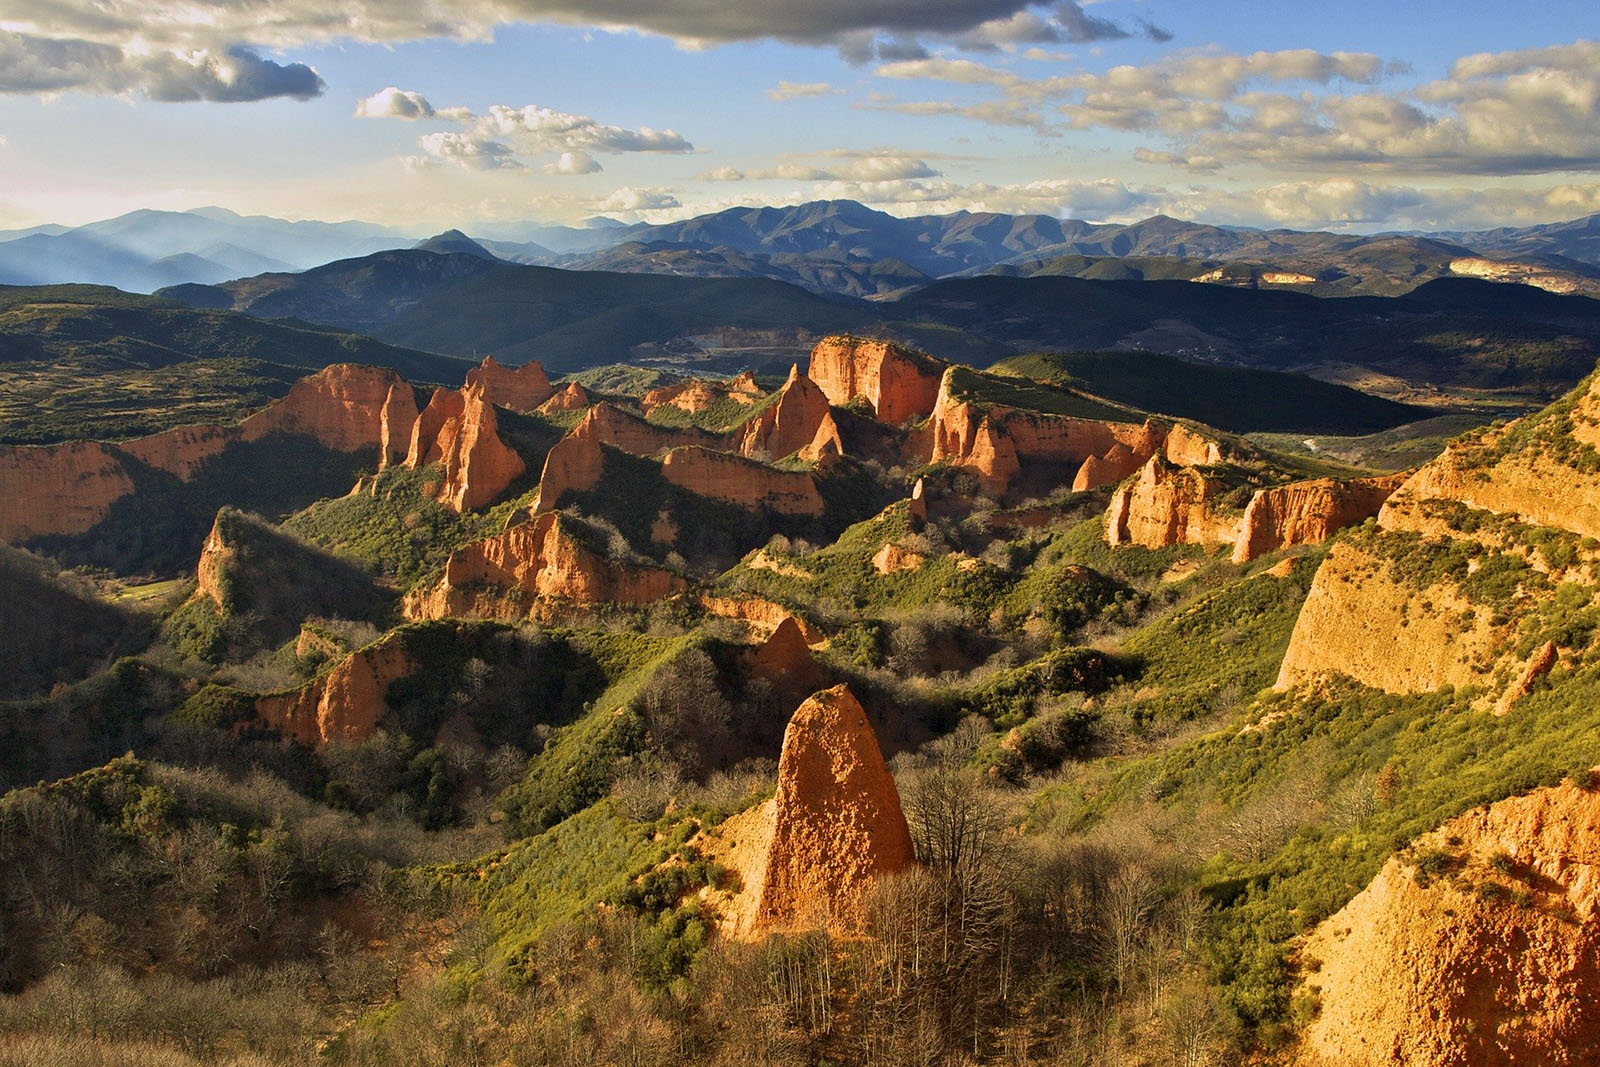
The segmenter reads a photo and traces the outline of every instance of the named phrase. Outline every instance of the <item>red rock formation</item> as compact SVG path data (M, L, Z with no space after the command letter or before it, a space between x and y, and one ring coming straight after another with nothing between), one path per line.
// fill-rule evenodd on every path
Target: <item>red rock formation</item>
M797 365L791 371L775 402L733 432L734 450L746 457L762 454L775 460L799 453L801 458L814 461L826 452L843 454L843 445L826 396L810 379L800 374Z
M376 447L380 442L382 409L392 387L405 383L391 370L343 364L329 367L294 384L289 394L231 427L211 425L188 426L113 445L91 442L70 442L49 446L23 446L0 449L0 540L19 542L46 535L83 533L104 519L115 501L133 490L127 462L136 461L189 481L205 462L235 442L255 441L276 433L309 436L330 449L352 452Z
M1326 478L1303 481L1257 491L1246 508L1232 557L1234 563L1245 563L1277 549L1326 541L1337 531L1376 516L1386 500L1408 476L1406 474L1342 481Z
M211 599L219 609L227 608L223 576L224 570L233 559L235 551L226 541L223 535L223 525L220 512L203 545L197 568L197 581L196 594Z
M541 476L539 491L533 506L535 512L551 511L559 507L567 494L585 492L599 484L604 469L604 456L602 446L592 431L592 424L586 419L553 446L547 453Z
M874 556L871 562L874 569L877 573L886 575L902 571L919 569L926 561L926 557L922 554L905 548L894 542L886 542Z
M1568 784L1501 801L1451 820L1413 845L1410 854L1447 853L1452 870L1427 874L1403 856L1390 859L1368 887L1316 929L1303 948L1307 984L1320 993L1320 1011L1302 1035L1298 1067L1471 1067L1482 1064L1537 1064L1543 1067L1573 1067L1593 1063L1600 1038L1600 876L1600 794Z
M872 407L879 421L896 425L932 414L945 365L928 356L887 341L833 335L818 342L811 353L807 373L832 404L843 406L858 398L865 398Z
M784 623L792 620L809 646L826 645L828 638L809 623L776 602L756 597L718 597L702 594L697 602L709 614L746 623L752 633L763 639L769 637Z
M419 415L414 392L411 385L402 382L392 385L385 399L380 416L380 468L403 462L409 450L412 434Z
M671 450L663 459L662 474L669 482L695 494L752 509L763 508L782 514L817 516L823 513L824 503L809 472L778 470L746 459L696 446L686 446Z
M757 907L757 924L765 929L820 926L843 931L859 930L862 921L865 897L875 879L904 870L914 862L912 844L894 780L887 769L865 712L845 685L812 695L795 713L786 730L780 760L771 839Z
M1102 455L1091 455L1084 459L1074 478L1071 488L1075 492L1081 492L1119 483L1138 470L1148 458L1148 453L1142 456L1118 440Z
M634 455L649 456L679 445L688 444L714 444L716 438L695 430L678 430L659 427L617 408L608 402L601 401L589 409L579 427L597 441Z
M405 614L414 620L466 616L508 619L536 617L535 607L528 598L564 598L586 604L652 602L686 587L684 579L662 568L613 562L585 543L568 518L559 513L546 513L493 537L462 547L450 555L443 576L437 583L406 598Z
M764 395L764 391L756 383L752 372L748 370L733 378L722 382L694 380L656 388L647 392L641 400L646 413L663 406L672 406L689 413L704 411L723 399L731 399L740 403L751 404Z
M908 517L914 530L918 528L927 521L927 511L926 492L924 480L919 477L913 487L908 504Z
M483 507L493 501L527 469L519 455L498 437L495 407L487 402L481 388L469 386L463 390L464 404L460 417L445 426L440 433L439 446L446 477L439 491L439 501L458 513Z
M435 462L444 465L444 477L434 498L457 513L482 507L499 497L511 483L525 473L526 465L519 455L499 438L494 405L488 402L482 387L473 383L459 391L438 388L415 423L404 464L413 470Z
M577 381L572 381L562 390L549 398L537 408L540 413L549 414L558 412L582 410L593 405L594 401L590 393Z
M116 449L96 442L70 442L51 446L20 446L0 450L0 540L15 544L51 534L74 534L88 531L105 518L114 502L132 491L133 484Z
M1113 495L1107 513L1107 541L1113 545L1135 544L1155 548L1186 544L1214 545L1232 541L1238 523L1215 513L1216 500L1223 492L1222 482L1188 467L1174 467L1159 456L1151 456L1136 478L1122 485Z
M391 683L416 669L398 636L393 635L347 656L327 674L292 692L258 697L255 709L258 717L280 733L317 749L335 741L356 742L369 738L388 710L386 694Z
M449 421L459 419L465 406L465 399L460 391L440 387L435 389L428 403L414 423L404 465L413 470L441 460L443 454L439 446L439 435Z
M815 691L825 678L822 668L813 657L804 631L795 617L788 616L751 652L745 656L746 673L766 680L780 692L790 691L797 697Z
M489 403L520 412L533 411L550 399L554 391L541 364L536 361L531 361L514 370L501 365L491 355L485 357L480 366L467 372L464 387L481 386Z
M1167 430L1163 447L1166 457L1170 462L1182 466L1215 466L1225 461L1221 444L1182 424L1174 424Z

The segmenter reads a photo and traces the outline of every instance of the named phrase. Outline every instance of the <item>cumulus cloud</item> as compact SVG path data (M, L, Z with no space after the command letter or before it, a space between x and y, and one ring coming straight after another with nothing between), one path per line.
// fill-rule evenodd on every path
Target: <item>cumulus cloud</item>
M286 97L304 100L320 95L326 86L316 70L302 63L279 63L243 46L214 49L162 49L134 54L116 45L77 39L59 39L0 30L0 93L43 94L73 91L96 94L141 96L158 101L179 102L189 101L240 102Z
M618 189L596 205L599 211L629 213L655 211L681 207L681 201L668 189L652 188L644 189L624 186Z
M515 156L513 149L505 143L467 133L448 131L441 131L424 135L418 139L418 145L424 154L420 157L410 157L406 162L413 166L448 164L471 170L506 170L521 169L523 165Z
M746 170L730 167L721 167L700 175L699 180L719 182L789 180L815 182L877 182L937 177L941 174L924 160L912 156L872 151L858 153L834 152L822 154L838 158L847 158L851 161L843 165L820 166L813 163L786 161L771 167Z
M357 117L372 118L391 118L405 120L445 119L452 120L463 120L473 118L470 109L457 107L436 110L422 94L390 85L358 101L354 113Z
M777 86L768 90L766 94L772 100L781 102L797 99L814 98L838 94L843 91L823 82L811 83L797 83L789 81L780 81Z
M694 151L694 145L672 129L658 130L647 127L631 129L601 123L591 117L567 113L534 105L517 108L494 104L487 115L476 120L476 128L482 132L516 139L528 150L606 152L641 152L684 153Z
M555 175L581 175L599 173L604 169L599 162L586 152L578 151L568 151L560 154L556 160L546 164L541 168L544 173Z

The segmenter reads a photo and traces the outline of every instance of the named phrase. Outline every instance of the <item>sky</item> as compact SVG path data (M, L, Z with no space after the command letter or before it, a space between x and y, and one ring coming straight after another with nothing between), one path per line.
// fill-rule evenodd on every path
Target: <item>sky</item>
M454 226L482 236L514 235L516 222L667 221L734 206L851 198L900 216L984 209L1126 222L1162 213L1211 223L1359 231L1472 229L1563 220L1600 212L1600 15L1591 3L1415 2L1304 4L1146 0L1035 4L1006 0L0 0L0 228L91 221L139 208L184 209L208 205L289 218L360 219L423 234Z

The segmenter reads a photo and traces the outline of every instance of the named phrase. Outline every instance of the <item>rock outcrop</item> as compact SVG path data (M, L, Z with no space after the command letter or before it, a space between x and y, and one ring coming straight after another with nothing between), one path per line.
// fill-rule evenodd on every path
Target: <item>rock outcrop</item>
M70 442L51 446L20 446L0 450L0 540L18 544L41 536L84 533L104 519L113 504L133 490L133 482L118 449L95 442Z
M1330 671L1396 693L1422 692L1445 686L1486 685L1498 693L1513 688L1533 650L1545 642L1571 639L1541 619L1538 609L1555 588L1595 596L1594 568L1600 557L1582 539L1600 534L1600 463L1590 439L1600 440L1600 395L1593 377L1555 405L1510 425L1483 431L1455 443L1405 481L1382 506L1374 528L1338 542L1318 570L1286 651L1277 683L1286 688ZM1386 634L1380 648L1370 634ZM1567 546L1547 553L1541 546Z
M905 548L895 542L886 542L873 557L871 563L875 571L879 574L886 575L920 568L927 560L923 554Z
M463 387L480 387L489 403L520 412L534 411L551 399L554 391L541 364L534 360L514 369L499 364L491 355L485 357L481 364L467 373Z
M420 413L416 403L415 392L411 386L402 382L391 386L383 405L380 416L380 468L404 462L409 451L413 431Z
M483 388L473 383L459 391L439 388L415 422L404 465L413 469L435 463L443 464L444 477L436 493L436 500L458 513L483 507L498 498L527 468L520 456L500 439L494 405L488 402Z
M539 490L531 509L536 513L556 510L569 494L586 492L599 484L604 470L604 452L590 420L586 419L548 450L541 475Z
M556 394L551 396L538 407L539 412L545 414L581 410L593 406L594 400L590 393L578 381L573 381Z
M1600 1038L1600 870L1600 794L1569 783L1494 803L1451 820L1387 863L1368 887L1314 931L1303 948L1305 981L1320 994L1320 1011L1302 1035L1299 1067L1470 1067L1481 1064L1534 1064L1569 1067L1590 1063Z
M822 668L812 655L809 641L798 619L791 615L780 622L744 659L745 672L751 676L760 678L771 684L776 692L792 694L794 700L813 692L823 683L824 675Z
M587 605L607 603L648 603L685 589L687 583L679 576L660 567L612 561L596 547L591 547L575 522L558 512L540 514L495 536L462 547L451 554L439 581L412 594L405 601L405 614L412 619L471 617L506 619L541 618L538 600L554 597Z
M760 640L768 638L782 625L792 622L798 629L808 646L817 647L828 643L826 635L782 605L770 600L753 596L723 597L702 594L696 599L699 606L709 614L722 618L737 620L747 625L751 633Z
M333 742L358 742L369 738L389 709L386 696L390 684L412 672L416 668L404 649L402 639L393 635L344 657L330 672L291 692L260 696L254 706L258 719L282 735L319 749Z
M723 381L694 380L656 388L647 392L642 399L642 405L647 414L658 407L671 406L692 414L706 410L724 399L730 399L738 403L752 404L764 395L751 372L746 371L733 378Z
M880 422L895 425L931 415L946 365L924 354L887 341L833 335L818 342L811 353L806 373L832 404L844 406L859 398L867 400Z
M763 929L823 927L849 932L861 928L866 895L876 879L904 870L914 862L912 844L898 794L863 708L845 685L816 693L797 709L785 732L779 766L779 785L773 802L772 835L757 896L756 925Z
M1216 545L1233 541L1238 520L1217 514L1217 501L1225 493L1222 482L1191 467L1176 467L1159 456L1151 456L1137 476L1119 487L1112 497L1107 514L1106 538L1111 545L1131 544L1157 548L1183 544Z
M809 472L779 470L746 459L696 446L686 446L670 450L663 459L662 472L667 481L689 492L749 509L763 509L786 515L820 516L825 504Z
M203 544L196 571L197 581L195 594L210 599L219 610L225 610L230 606L225 574L236 554L234 546L229 543L225 535L227 526L220 512Z
M252 442L277 434L309 437L332 451L357 452L379 447L384 407L394 386L407 387L394 371L339 363L295 383L288 394L234 426L203 425L180 427L142 438L113 444L75 441L56 445L0 447L0 540L19 544L39 537L83 533L104 520L115 502L134 490L133 476L141 464L188 481L210 460L235 443Z
M1406 474L1341 481L1325 477L1256 491L1245 511L1232 555L1233 562L1244 563L1278 549L1326 541L1339 530L1374 517L1407 476Z
M833 418L828 398L815 383L801 374L797 366L792 368L789 376L774 402L734 431L734 451L746 457L762 455L775 460L798 453L803 460L814 461L829 452L841 455L844 450L838 427Z

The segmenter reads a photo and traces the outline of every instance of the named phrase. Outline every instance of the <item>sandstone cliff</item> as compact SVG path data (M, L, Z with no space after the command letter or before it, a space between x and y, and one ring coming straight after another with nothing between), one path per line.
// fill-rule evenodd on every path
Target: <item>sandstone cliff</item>
M433 585L417 590L405 600L407 618L483 617L509 620L540 617L538 599L561 598L585 604L652 602L681 590L688 584L680 577L664 569L646 565L615 562L590 545L574 521L558 513L545 513L495 536L463 547L450 554L443 576Z
M1501 801L1451 820L1387 863L1369 886L1312 933L1302 952L1308 985L1320 991L1321 1010L1302 1036L1300 1067L1472 1067L1482 1064L1534 1064L1569 1067L1590 1063L1600 1037L1600 896L1600 794L1568 784ZM1426 871L1416 861L1428 855Z
M764 395L751 372L746 371L727 381L694 380L656 388L647 392L641 400L646 414L658 407L671 406L689 413L697 413L708 409L726 398L738 403L752 404Z
M491 355L485 357L481 365L467 372L464 387L481 387L489 403L520 412L533 411L550 399L554 391L541 364L536 361L531 361L514 370L499 364Z
M1285 547L1325 542L1339 530L1376 516L1384 503L1406 478L1403 473L1389 476L1342 481L1326 478L1292 483L1256 492L1246 508L1232 555L1233 562L1242 563Z
M865 712L845 685L814 694L795 713L785 733L780 760L778 790L773 802L772 831L759 888L756 922L763 929L822 926L847 932L861 928L865 897L875 879L906 869L914 862L912 845L895 783L886 766Z
M1600 439L1600 397L1593 377L1561 401L1525 419L1462 439L1407 479L1382 505L1375 528L1338 543L1319 569L1294 631L1279 674L1279 687L1292 686L1325 672L1340 672L1372 686L1395 692L1419 692L1445 685L1488 685L1485 707L1521 684L1534 650L1545 641L1570 641L1569 635L1540 616L1539 607L1563 585L1567 596L1595 596L1595 554L1582 540L1600 531L1600 459L1590 438ZM1369 635L1385 633L1381 648ZM1500 701L1509 710L1515 696Z
M379 462L380 468L404 462L410 447L413 430L420 413L416 405L415 392L409 384L398 383L391 386L383 405L380 416L380 451Z
M698 495L752 509L763 508L780 514L818 516L824 511L824 503L811 474L807 472L779 470L732 455L695 446L672 449L663 459L662 472L668 482Z
M586 492L599 484L604 468L604 453L590 420L586 419L549 449L542 470L538 494L532 506L535 512L554 511L568 494Z
M746 457L761 455L776 460L798 453L802 459L814 461L827 452L842 454L844 449L827 397L818 386L794 367L775 401L733 432L733 450Z
M132 473L139 463L189 481L203 465L236 442L252 442L276 434L307 436L333 451L356 452L379 447L385 406L394 387L408 388L392 370L336 364L296 383L287 395L234 426L203 425L183 427L113 445L94 442L66 442L59 445L0 447L0 540L17 543L45 536L86 532L104 519L114 503L133 490Z
M1175 467L1159 456L1151 456L1137 476L1119 487L1112 497L1107 514L1106 538L1111 545L1137 544L1152 548L1186 544L1215 545L1232 542L1237 526L1237 520L1218 514L1218 499L1224 494L1223 482L1190 467Z
M858 398L866 399L879 421L893 425L931 415L945 366L933 358L887 341L833 335L822 340L812 349L806 373L832 404L843 406Z
M319 749L332 742L358 742L370 737L388 710L386 695L390 684L411 672L415 667L405 652L401 638L393 635L345 657L328 673L295 691L258 697L255 707L257 717L282 735Z
M483 507L500 496L511 483L525 473L526 467L520 456L500 439L494 406L487 401L484 389L474 383L459 391L439 388L414 423L404 465L413 469L435 463L443 464L444 477L436 493L436 500L458 513Z

